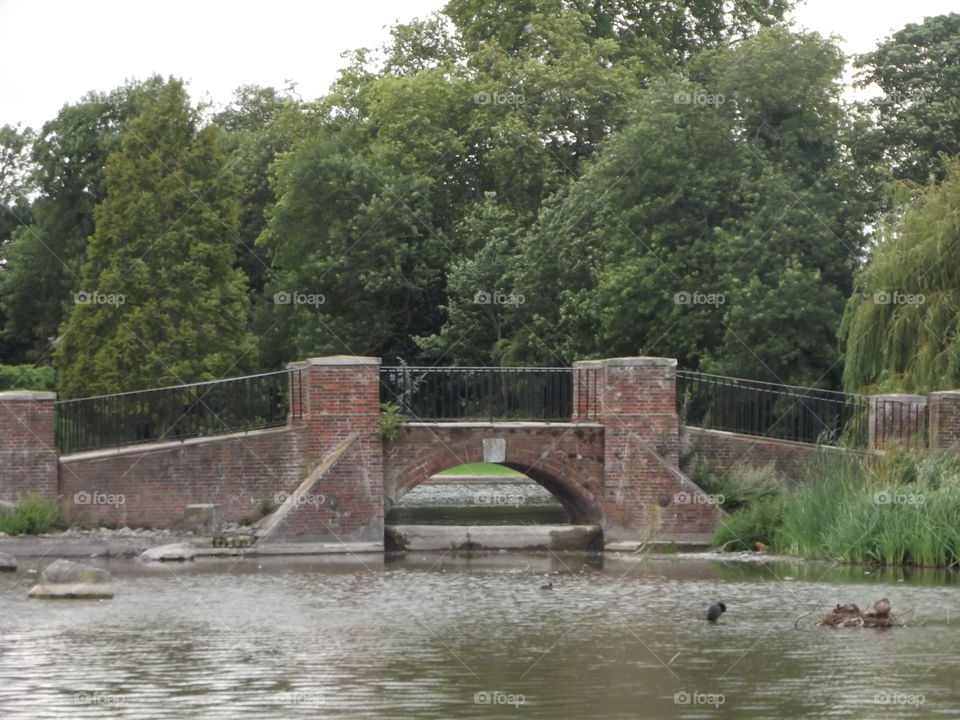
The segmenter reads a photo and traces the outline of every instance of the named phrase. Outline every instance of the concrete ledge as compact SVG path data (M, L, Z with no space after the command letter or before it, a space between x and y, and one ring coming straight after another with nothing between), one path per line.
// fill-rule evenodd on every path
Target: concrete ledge
M604 543L604 550L608 552L634 552L646 549L654 552L666 546L674 546L685 549L704 549L709 547L713 536L709 534L679 534L673 535L657 536L648 540L623 540Z
M265 545L256 545L251 548L235 551L235 554L243 555L258 556L288 555L339 554L368 553L382 553L384 549L383 543L374 541L360 542L346 542L338 543L305 541L303 542L276 542ZM217 553L202 553L211 555L218 554L234 554L221 551Z
M288 425L277 427L234 433L197 437L181 440L147 442L113 448L79 452L60 456L60 463L120 456L124 455L163 451L180 447L241 439L292 431L296 429Z
M473 421L452 421L448 422L437 421L433 422L410 422L404 423L404 427L443 428L487 428L495 430L500 429L541 429L548 428L571 429L580 428L603 429L604 425L597 423L530 421L505 422Z
M329 356L308 358L304 361L304 365L333 366L381 365L381 358L375 357L363 356L337 355L335 356Z
M385 526L385 533L390 549L411 551L488 550L584 550L596 548L602 540L602 531L599 525L555 525L491 526L415 525Z
M674 358L668 358L639 356L637 357L631 357L613 358L602 361L607 367L621 367L642 366L677 367L677 360Z
M56 392L20 390L6 391L0 392L0 403L4 402L19 401L29 401L56 400L57 396Z

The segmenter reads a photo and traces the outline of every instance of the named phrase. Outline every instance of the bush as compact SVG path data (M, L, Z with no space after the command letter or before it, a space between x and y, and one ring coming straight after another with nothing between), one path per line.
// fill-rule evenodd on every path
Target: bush
M382 441L391 442L397 438L402 427L407 419L400 411L400 407L393 403L385 403L381 405L382 413L377 423L377 432Z
M730 550L753 550L758 542L770 546L774 545L775 539L783 520L785 498L780 495L772 495L761 498L737 512L726 517L717 530L713 539L714 544Z
M913 452L893 448L881 457L823 453L811 464L802 483L795 492L761 498L726 519L715 534L714 544L730 543L734 548L751 548L758 540L781 552L810 557L838 559L847 562L891 565L952 566L960 564L960 528L956 520L960 515L960 459L952 452Z
M10 535L27 534L36 534L48 532L53 529L64 529L67 525L67 519L57 500L36 495L30 495L17 501L13 512L5 515L0 515L0 531Z
M56 383L55 370L49 366L11 365L0 365L0 391L13 390L27 390L54 391Z
M698 467L692 472L691 479L709 495L723 495L722 509L733 512L747 506L763 498L775 496L786 492L788 488L786 480L772 462L764 466L754 467L745 463L737 463L725 473L719 475Z

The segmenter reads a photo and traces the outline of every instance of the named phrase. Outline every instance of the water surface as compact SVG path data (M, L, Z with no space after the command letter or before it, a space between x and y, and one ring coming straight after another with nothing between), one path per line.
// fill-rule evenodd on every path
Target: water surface
M755 566L665 557L499 553L463 557L437 554L246 560L210 560L181 565L144 566L132 561L92 561L114 572L116 597L108 601L35 601L25 597L30 583L21 573L0 575L0 718L468 718L513 717L536 718L907 718L960 716L960 632L955 575L949 572L880 572L815 563ZM848 601L866 606L884 595L910 619L906 629L837 631L810 627L803 613ZM729 611L715 627L703 620L708 603L722 598Z

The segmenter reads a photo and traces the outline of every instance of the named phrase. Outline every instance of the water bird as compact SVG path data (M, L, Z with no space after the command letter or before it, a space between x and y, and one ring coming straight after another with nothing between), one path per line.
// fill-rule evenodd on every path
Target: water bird
M540 589L543 590L549 590L553 589L553 585L552 581L550 581L546 583L541 585Z
M716 622L723 613L726 612L726 607L723 602L713 603L708 609L707 616L708 621L712 622Z

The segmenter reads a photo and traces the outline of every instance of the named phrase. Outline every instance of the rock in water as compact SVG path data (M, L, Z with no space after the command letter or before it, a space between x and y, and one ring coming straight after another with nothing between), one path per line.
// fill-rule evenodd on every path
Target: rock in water
M143 561L180 561L193 560L196 553L195 548L187 543L173 543L149 548L140 555L139 559Z
M17 568L17 563L14 557L5 553L0 553L0 571L15 571Z
M113 598L113 592L110 584L111 576L106 570L63 559L58 559L52 563L41 573L39 583L29 590L29 597L49 599L63 598L88 599Z

